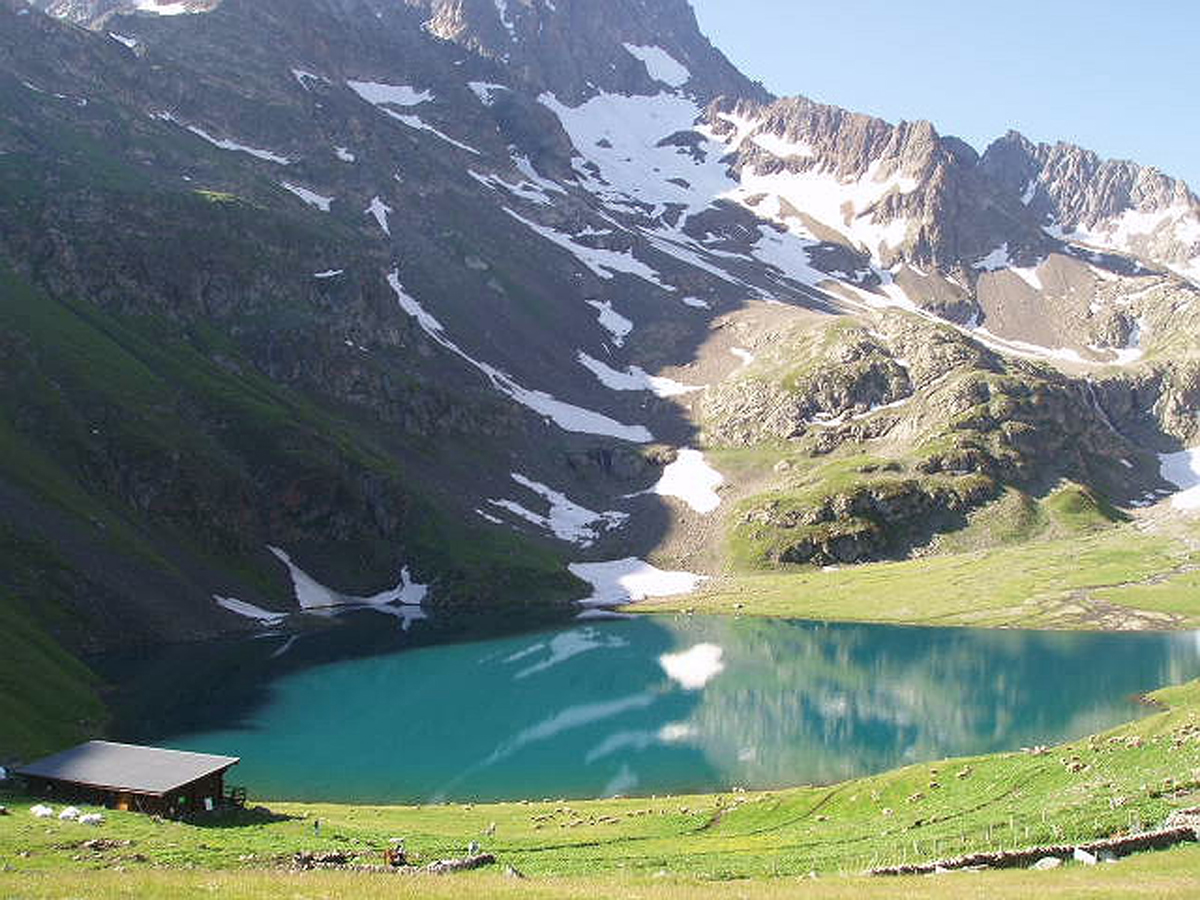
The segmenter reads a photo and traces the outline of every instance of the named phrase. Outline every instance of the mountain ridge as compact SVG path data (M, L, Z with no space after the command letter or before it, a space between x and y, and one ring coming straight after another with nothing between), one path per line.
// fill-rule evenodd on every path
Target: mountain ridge
M1197 437L1196 287L1167 267L1189 271L1194 196L1166 175L1008 136L980 154L926 122L892 123L800 98L777 99L737 72L700 32L687 3L441 0L226 0L160 16L104 1L70 5L3 0L0 75L4 82L0 199L17 213L0 226L0 251L29 305L87 310L100 334L131 328L138 348L158 341L189 361L185 378L156 355L149 368L206 412L196 419L178 402L156 431L197 435L195 456L134 430L92 450L81 389L60 416L14 392L2 420L28 446L67 465L56 477L134 522L140 535L186 533L186 543L234 550L199 574L179 575L193 618L171 638L261 627L209 600L236 597L268 613L299 612L302 581L267 548L279 548L333 596L364 599L412 581L429 587L427 609L536 604L534 585L545 584L554 604L587 592L566 566L639 560L706 573L731 565L722 548L753 523L768 546L790 541L788 553L745 555L764 567L901 557L1013 489L1041 499L1064 478L1125 507L1168 492L1156 459ZM239 498L197 522L205 466L228 474L215 496ZM51 329L25 332L23 359L57 353ZM702 460L707 449L758 460L726 475ZM69 420L81 433L78 456L65 456L52 437ZM244 408L260 439L231 440L229 422ZM1114 223L1137 211L1163 219L1147 234ZM699 496L681 472L718 487Z

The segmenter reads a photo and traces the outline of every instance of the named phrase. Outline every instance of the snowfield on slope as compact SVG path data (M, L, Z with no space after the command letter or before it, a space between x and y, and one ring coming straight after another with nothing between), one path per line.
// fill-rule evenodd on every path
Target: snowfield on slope
M430 338L480 371L496 389L520 404L547 418L566 431L610 436L636 443L651 443L654 439L650 431L643 426L625 425L602 414L558 400L548 393L523 387L510 376L495 367L472 358L447 337L441 323L423 308L417 300L405 291L400 281L398 271L388 275L388 282L394 291L403 310L415 319Z
M346 606L365 607L380 607L394 604L420 606L428 594L428 586L413 582L407 565L402 569L400 581L395 587L370 597L361 597L344 594L321 584L297 566L288 554L280 548L269 545L268 550L287 566L292 579L297 602L304 611Z
M564 494L516 472L511 472L511 479L545 501L550 508L545 516L532 511L516 501L507 499L489 499L488 504L505 510L530 523L549 531L557 538L586 548L593 545L602 532L619 528L629 519L629 514L617 511L595 512L575 503Z
M663 475L655 485L643 493L674 497L682 501L697 513L706 514L716 511L721 501L716 489L724 483L724 477L709 465L700 451L689 448L679 449L676 460L664 468Z
M630 365L623 371L617 370L598 360L580 350L577 356L580 364L594 374L603 385L615 391L646 391L654 393L658 397L667 398L703 390L705 386L696 386L686 385L668 378L650 375L638 366Z
M651 78L670 87L679 88L691 80L692 76L687 67L680 63L665 50L657 46L643 46L624 43L623 47L628 53L641 61L645 66Z
M228 611L244 617L252 619L265 626L270 626L278 624L287 618L287 614L265 610L253 604L232 598L226 598L215 595L212 597L216 603Z
M592 585L593 591L591 596L579 603L591 606L617 606L651 597L690 593L706 580L706 576L680 571L670 571L662 570L640 559L630 558L606 562L584 563L572 563L568 567L573 574Z

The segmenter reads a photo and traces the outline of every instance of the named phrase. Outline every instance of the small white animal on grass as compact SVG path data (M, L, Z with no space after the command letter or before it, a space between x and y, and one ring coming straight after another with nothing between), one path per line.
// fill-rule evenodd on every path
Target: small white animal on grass
M52 818L54 814L53 808L39 804L31 807L30 812L34 817L41 818Z
M102 824L105 818L99 813L93 813L80 816L78 820L80 824L92 826L98 826Z
M79 809L73 806L69 806L61 811L58 816L61 821L77 820L81 814Z

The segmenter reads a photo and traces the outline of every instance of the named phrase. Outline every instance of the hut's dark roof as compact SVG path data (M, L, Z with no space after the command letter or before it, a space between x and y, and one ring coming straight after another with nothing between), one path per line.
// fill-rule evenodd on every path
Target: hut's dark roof
M226 769L239 762L239 758L100 741L91 741L17 769L17 774L102 788L154 795L162 795L206 776Z

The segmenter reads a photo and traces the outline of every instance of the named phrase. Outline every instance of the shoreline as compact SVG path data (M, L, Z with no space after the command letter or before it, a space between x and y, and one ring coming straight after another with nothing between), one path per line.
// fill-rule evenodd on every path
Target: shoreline
M813 872L830 879L875 868L918 865L947 857L1042 846L1079 845L1160 827L1174 811L1200 806L1200 679L1152 693L1167 709L1099 733L1052 747L924 762L827 786L599 800L532 801L404 806L273 801L245 822L229 820L221 828L160 821L134 814L108 812L99 831L55 820L35 820L27 812L34 799L3 792L11 815L0 818L0 833L15 865L0 878L79 870L80 840L96 837L112 841L115 849L95 853L86 867L121 865L123 878L167 870L184 877L190 867L207 876L251 878L302 850L334 849L357 853L371 862L391 836L400 836L422 862L457 856L471 839L537 883L566 878L599 888L623 880L648 888L662 878L718 887L715 881L784 886ZM1195 845L1167 852L1187 859L1194 880ZM1105 869L1120 879L1127 861ZM1017 871L1016 877L1055 877Z

